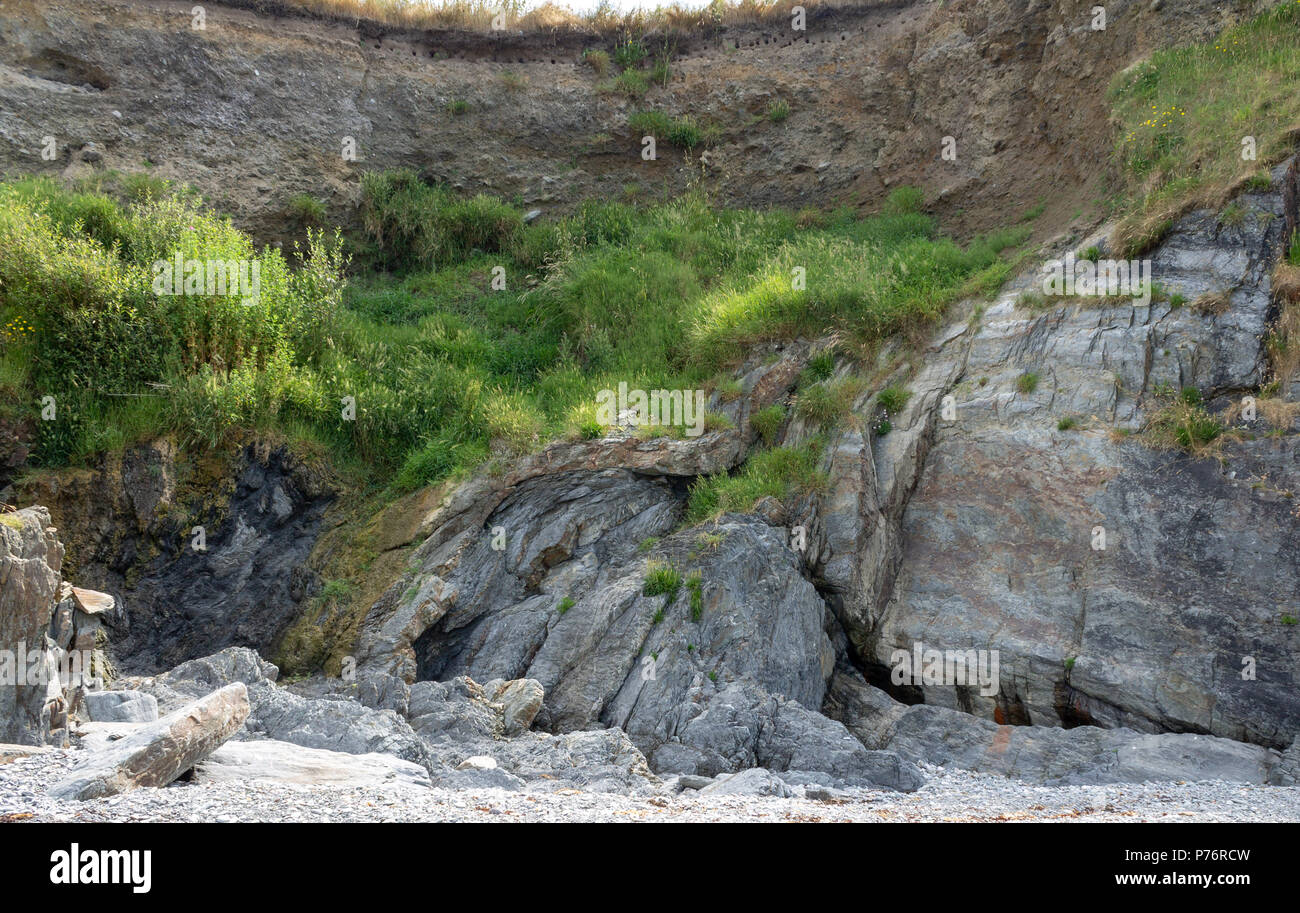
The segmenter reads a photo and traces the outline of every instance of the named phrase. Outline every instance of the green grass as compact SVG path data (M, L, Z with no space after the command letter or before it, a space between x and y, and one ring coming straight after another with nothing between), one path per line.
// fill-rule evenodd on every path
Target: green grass
M1159 447L1180 449L1194 455L1200 455L1216 441L1222 437L1227 429L1203 406L1199 392L1192 388L1185 388L1175 395L1159 390L1158 394L1166 403L1152 416L1145 430L1147 440Z
M770 122L778 124L783 122L788 119L790 112L790 106L784 99L774 99L769 103L766 113L766 117Z
M703 614L702 578L701 572L697 570L691 572L686 578L685 583L690 595L690 610L691 620L697 624L701 619Z
M785 408L779 404L773 404L753 414L751 418L751 425L765 445L770 446L775 443L785 419Z
M574 599L569 596L564 596L557 605L557 613L562 616L568 612L576 603Z
M642 593L647 597L651 597L659 595L667 595L666 604L671 605L675 600L683 582L682 576L678 570L670 565L657 562L651 562L648 567Z
M186 194L132 201L117 184L78 191L38 178L0 184L0 330L21 320L22 334L0 336L0 381L5 409L32 412L46 391L59 400L59 421L41 424L34 462L51 467L79 462L136 439L175 433L183 446L217 447L248 431L272 431L318 445L397 494L471 470L489 456L529 451L559 437L599 438L595 393L623 382L645 389L691 389L724 380L755 343L837 331L850 344L870 347L897 333L932 326L948 305L977 285L1000 282L1008 263L998 254L1018 239L1005 233L960 246L939 236L933 220L916 212L861 218L842 210L803 227L793 211L719 210L694 193L653 207L589 201L564 218L524 224L520 210L492 196L461 197L404 171L364 175L358 233L343 238L313 231L300 252L255 251L252 241ZM150 264L179 250L191 258L259 258L263 293L255 308L231 299L155 294ZM826 418L842 417L853 381L830 381L835 359L828 351L814 357L800 396ZM806 269L806 289L792 288L792 267ZM759 434L771 434L777 413L759 419ZM355 421L342 417L343 397L356 402ZM505 289L492 288L493 273L504 270Z
M818 382L800 390L795 399L794 410L797 417L826 429L835 427L850 416L855 402L865 391L867 384L862 378L851 375L832 380Z
M796 447L779 447L759 452L750 458L741 469L733 474L720 474L700 478L691 486L686 521L694 525L727 512L746 512L761 498L768 495L783 501L800 492L821 490L827 482L819 466L824 443L819 439L814 439Z
M895 415L903 410L910 397L911 393L899 385L891 385L881 390L877 397L877 405L888 413Z
M1018 377L1016 383L1016 388L1019 393L1027 395L1036 391L1039 383L1039 375L1033 372L1025 372Z
M613 56L614 63L622 69L637 67L649 56L649 52L644 42L638 38L627 38L616 46Z
M1116 152L1127 184L1115 205L1124 214L1113 237L1117 257L1133 256L1157 242L1175 218L1196 206L1222 206L1235 188L1260 189L1260 166L1280 160L1293 150L1292 132L1300 123L1300 94L1294 90L1300 78L1300 4L1285 3L1202 44L1163 50L1117 77L1110 91L1114 119L1119 125ZM1254 137L1257 160L1242 160L1244 137Z
M326 221L326 209L323 203L308 194L298 194L290 199L288 206L289 217L300 224L315 227L322 227Z
M683 149L689 150L706 143L710 132L702 127L691 117L672 117L660 111L639 111L629 117L629 129L638 136L649 135Z

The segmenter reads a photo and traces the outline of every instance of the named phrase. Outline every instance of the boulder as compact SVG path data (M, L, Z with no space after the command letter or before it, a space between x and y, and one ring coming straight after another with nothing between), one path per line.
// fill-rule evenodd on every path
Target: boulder
M470 768L445 771L436 776L433 785L441 788L463 790L501 789L511 791L520 791L525 789L527 785L524 780L499 768L486 769L482 770Z
M158 720L158 702L153 696L139 691L89 691L84 694L83 701L88 716L92 722L113 722L146 723Z
M780 778L769 771L759 768L752 768L732 774L721 775L699 790L700 795L768 796L779 798L786 798L793 795L787 784Z
M1282 753L1277 763L1269 775L1267 782L1273 785L1288 786L1300 786L1300 736L1291 742L1291 744L1287 750Z
M195 782L238 782L259 781L313 785L360 787L429 787L431 783L428 771L421 765L382 753L351 754L306 747L271 739L228 741L195 767Z
M792 702L772 696L753 684L734 683L712 693L703 688L662 720L664 738L649 759L652 767L659 772L713 776L761 766L773 772L798 771L806 782L809 772L821 773L827 786L879 788L910 792L920 788L926 780L916 765L891 751L869 750L840 723Z
M249 712L248 693L243 683L235 683L210 694L94 752L65 779L50 788L49 794L55 798L81 800L105 797L140 788L165 786L209 755L239 729Z
M501 705L503 730L506 736L513 736L529 729L543 704L545 693L542 685L534 679L519 679L511 681L494 680L485 684L483 688L487 700Z

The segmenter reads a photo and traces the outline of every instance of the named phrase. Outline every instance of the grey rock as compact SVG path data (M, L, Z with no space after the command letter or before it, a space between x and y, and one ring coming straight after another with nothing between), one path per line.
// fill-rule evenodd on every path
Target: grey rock
M393 786L428 787L432 785L428 771L422 766L383 753L353 754L322 750L270 739L228 741L195 767L196 782L246 782L255 780L310 785L362 787Z
M242 682L227 686L150 724L144 724L134 732L92 753L88 759L70 772L67 778L51 787L48 793L55 798L83 800L108 796L140 788L165 786L211 753L237 731L249 713L248 694Z
M854 676L836 674L826 709L841 718L865 744L890 750L912 761L1007 776L1029 782L1049 785L1201 780L1263 783L1277 761L1277 751L1221 738L1192 734L1148 734L1122 728L1022 726L1005 726L951 709L927 705L903 705Z
M515 738L496 743L492 753L503 769L527 782L530 790L548 792L568 788L633 795L651 794L661 791L661 783L650 770L643 755L620 729L604 729L553 735L528 731Z
M46 633L51 630L64 550L51 525L47 509L36 507L0 515L0 645L13 656L0 662L11 667L0 671L5 680L0 687L0 742L36 745L64 743L67 702L59 679L57 645Z
M503 738L504 724L500 708L488 702L482 688L469 678L461 676L449 682L418 682L411 687L408 718L414 731L431 744L440 745L452 744L471 745Z
M1289 786L1300 786L1300 736L1291 743L1287 750L1283 752L1268 777L1267 782L1272 785Z
M246 725L248 734L304 746L349 754L385 753L435 771L436 764L428 746L418 737L407 722L391 710L372 710L350 700L312 699L298 696L265 681L248 689L252 707Z
M770 796L778 798L787 798L793 794L784 781L769 771L759 768L752 768L732 774L723 774L699 790L702 795L725 795Z
M1148 304L1068 301L1042 311L1018 307L1019 286L1006 291L976 319L944 329L931 343L891 433L873 441L845 431L831 445L829 492L816 503L809 560L860 662L887 676L894 653L920 644L942 650L996 649L1000 659L1000 689L987 696L970 687L914 684L909 698L999 723L1212 735L1282 750L1300 727L1300 641L1277 623L1278 607L1294 601L1288 582L1300 574L1290 502L1280 493L1300 487L1294 437L1257 434L1223 442L1218 461L1152 449L1136 434L1166 401L1160 390L1194 386L1216 410L1265 381L1264 339L1272 306L1269 271L1294 212L1285 212L1279 188L1287 166L1278 166L1273 191L1239 197L1244 220L1227 226L1211 210L1182 217L1151 256L1155 282L1192 302L1203 293L1227 292L1230 306L1218 314L1157 299ZM1016 381L1028 371L1040 375L1036 390L1021 393ZM1271 673L1242 679L1243 656ZM1081 426L1066 432L1055 427L1062 416L1078 417ZM951 396L956 419L942 418L943 397ZM1094 548L1094 527L1105 528L1105 548Z
M520 679L506 682L497 679L483 685L485 695L488 700L501 705L503 729L506 736L513 736L529 729L542 706L545 695L544 689L539 682L529 679Z
M158 717L158 701L151 695L136 691L90 691L85 693L83 701L90 720L97 722L113 722L146 723L156 721Z
M700 692L664 720L666 738L649 758L655 771L712 776L757 766L779 773L790 770L823 773L831 779L824 785L871 787L913 792L925 782L919 768L890 751L868 750L844 725L789 701L774 696L751 684L733 684L714 694Z
M278 668L265 661L252 648L232 647L211 655L187 661L164 673L150 678L130 678L123 680L133 684L139 690L155 697L164 712L231 683L240 682L251 688L256 685L275 682L278 676Z
M500 768L494 768L489 770L471 769L446 771L438 774L433 784L441 788L471 790L496 789L519 791L527 788L524 780Z
M79 498L98 507L86 524L105 540L91 543L82 571L102 591L131 594L108 625L117 666L125 672L147 675L235 645L270 653L300 612L312 578L306 561L323 527L323 517L334 496L327 478L283 448L248 446L238 458L233 486L212 492L218 519L206 526L206 551L175 547L176 541L188 542L190 532L174 528L164 509L170 496L165 480L174 474L174 452L157 444L127 449L120 481L109 474L99 478ZM130 568L130 588L120 560L100 556L142 556ZM100 529L117 531L111 545Z

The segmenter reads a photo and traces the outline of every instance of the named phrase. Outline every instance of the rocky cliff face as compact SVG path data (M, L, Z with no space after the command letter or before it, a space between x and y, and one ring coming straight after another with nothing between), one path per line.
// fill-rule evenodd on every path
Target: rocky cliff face
M880 403L866 395L826 450L827 492L790 506L761 502L752 516L726 515L715 523L681 530L685 482L741 464L754 444L749 415L791 395L800 368L818 345L794 344L741 367L744 395L725 409L738 426L690 441L608 440L552 447L508 474L461 487L426 521L431 535L413 554L410 569L371 610L357 646L361 671L406 681L527 677L546 690L536 725L557 733L607 725L625 730L656 772L708 776L753 765L851 780L879 764L878 750L1042 781L1090 782L1201 775L1263 783L1300 727L1295 630L1285 619L1296 525L1289 499L1294 427L1253 420L1225 438L1214 457L1155 448L1147 426L1177 391L1193 389L1209 410L1223 413L1266 380L1264 339L1276 305L1268 275L1295 220L1293 163L1275 168L1272 188L1239 198L1244 217L1228 226L1207 210L1183 218L1149 259L1159 284L1151 302L1023 297L1038 271L936 335L914 364L895 373L911 394L885 437L873 432ZM1001 672L994 691L946 683L893 687L889 669L919 645L945 650L996 650ZM665 565L687 581L665 594L647 583ZM792 420L781 432L787 444L817 430Z
M1202 210L1181 218L1150 257L1159 293L1148 302L1021 297L1040 275L1033 269L990 304L963 304L951 323L912 351L891 347L867 365L837 349L836 371L880 378L909 392L880 435L881 400L865 393L836 430L787 419L777 437L790 445L825 431L825 491L687 528L681 523L692 482L741 467L758 445L751 415L791 398L808 359L836 341L807 339L754 351L737 372L741 396L709 404L735 426L686 440L612 437L553 446L450 489L423 522L406 566L367 611L353 650L357 676L280 687L257 655L225 646L272 649L315 585L306 559L327 521L330 486L284 452L250 449L206 496L186 499L165 445L136 449L92 472L24 481L21 497L51 504L91 581L125 598L111 626L119 659L133 672L183 666L137 685L171 707L238 680L249 687L246 733L315 750L393 754L443 783L580 785L634 791L761 766L800 783L917 789L924 761L1055 783L1215 777L1253 783L1293 781L1300 714L1292 581L1296 575L1296 424L1290 407L1243 420L1238 407L1270 378L1265 341L1280 306L1269 273L1297 221L1297 168L1290 162L1236 202L1237 219ZM5 4L5 153L27 171L38 135L67 136L57 168L71 171L150 159L203 187L250 224L281 224L278 194L331 187L337 202L350 199L359 167L335 155L342 135L360 138L364 168L409 164L468 190L492 189L551 205L607 193L634 173L666 193L681 189L694 168L666 159L643 166L623 125L632 106L597 94L577 56L589 39L411 34L215 6L207 33L192 32L178 3L87 3ZM1112 4L1109 31L1093 33L1073 3L882 4L813 18L807 39L744 30L696 36L678 46L673 81L646 101L733 124L699 164L729 199L750 204L873 197L902 179L937 188L939 206L979 179L970 219L1032 201L1045 179L1085 188L1106 137L1093 132L1106 79L1145 47L1218 27L1222 4ZM998 653L995 688L890 680L896 654L917 648ZM37 516L7 539L0 583L36 605L57 581L56 548ZM1201 454L1155 446L1151 422L1186 391L1234 432ZM734 120L760 112L779 87L794 109L788 127ZM9 607L23 639L48 622ZM942 135L958 138L957 164L937 160ZM45 712L24 696L13 717ZM206 551L192 548L193 526L205 526ZM469 115L446 113L454 99L469 101Z
M674 196L701 176L726 202L742 205L873 204L899 182L926 186L949 227L991 228L1044 199L1050 208L1040 225L1060 225L1107 193L1099 162L1109 157L1104 96L1111 76L1156 47L1200 39L1266 2L1110 2L1106 30L1092 29L1091 2L886 2L812 12L802 33L783 23L660 36L672 50L671 79L638 101L598 90L602 78L580 60L585 48L613 48L610 35L414 32L310 18L261 0L206 4L206 29L191 29L191 6L164 0L10 0L0 10L5 41L0 47L0 170L86 174L102 167L142 170L194 184L261 237L285 237L286 205L299 192L325 199L335 217L351 214L360 172L404 165L470 193L484 191L544 208L565 207L587 198ZM641 160L641 137L628 127L629 114L649 108L718 126L718 142L699 156L661 145L656 162ZM764 115L778 97L790 105L789 119L775 124ZM58 141L55 161L40 158L47 135ZM944 136L956 141L956 161L940 157ZM345 137L357 142L357 161L342 157Z

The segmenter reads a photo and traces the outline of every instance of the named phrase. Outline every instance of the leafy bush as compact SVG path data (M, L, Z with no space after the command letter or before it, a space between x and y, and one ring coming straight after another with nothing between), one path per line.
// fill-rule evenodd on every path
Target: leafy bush
M997 236L961 248L936 236L932 219L916 214L861 219L842 209L800 229L794 213L715 209L698 193L643 209L616 202L588 202L569 214L524 225L518 209L490 196L462 198L405 170L363 177L362 236L354 240L366 266L350 275L340 238L313 228L293 252L257 251L248 238L184 193L123 204L103 193L70 191L47 179L0 183L0 329L0 409L18 418L47 393L57 396L59 421L39 423L38 459L56 465L153 435L175 433L183 443L219 446L250 430L271 430L323 446L367 478L398 493L458 476L493 454L526 451L555 436L604 434L595 415L595 392L624 382L643 389L691 389L722 376L715 390L737 390L730 368L752 342L834 330L864 345L932 321L974 282L994 281L1005 272ZM151 264L179 253L186 258L258 259L262 294L252 307L233 297L155 294ZM807 467L783 448L699 489L698 504L741 505L758 491L781 493L816 481L815 456ZM800 389L829 380L835 359L827 352L813 358ZM773 442L781 424L779 406L755 416L757 432ZM847 387L828 382L825 391L836 415ZM794 266L807 269L808 289L791 289ZM506 268L506 289L492 288L493 270ZM349 421L341 414L345 399L356 407ZM719 416L709 415L706 428L724 427Z
M649 53L642 39L629 37L616 46L613 59L616 65L623 69L639 66L647 57Z
M323 203L310 195L305 193L296 195L290 199L288 206L288 213L290 218L300 224L316 227L322 227L326 220L326 209Z
M509 251L523 224L521 214L496 198L480 195L467 199L458 198L448 189L425 184L410 170L367 174L362 178L362 215L365 228L383 251L389 265L401 267L435 267L463 259L475 250L487 253Z

